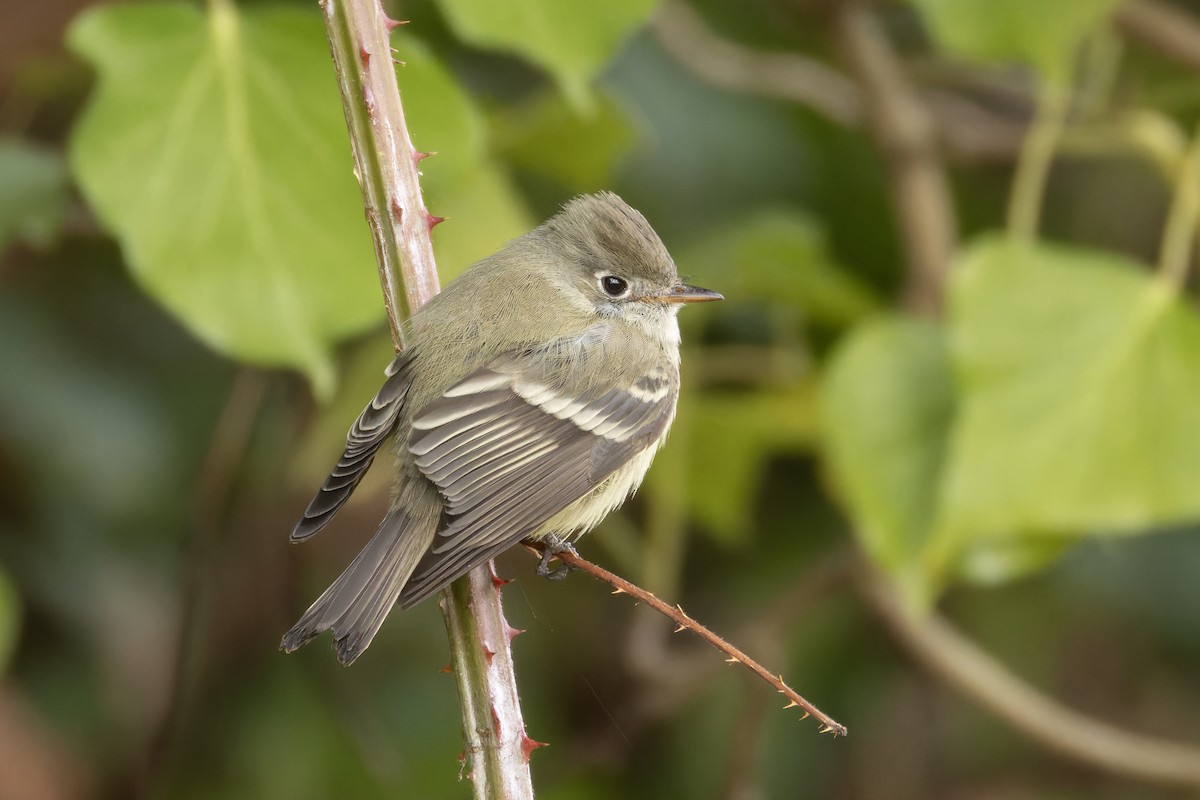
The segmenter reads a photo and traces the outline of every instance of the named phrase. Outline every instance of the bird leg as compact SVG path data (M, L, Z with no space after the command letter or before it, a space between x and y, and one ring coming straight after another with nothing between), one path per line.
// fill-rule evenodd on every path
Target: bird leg
M578 554L574 546L567 541L552 534L544 537L540 540L543 545L542 555L536 571L538 575L553 581L563 580L574 568L569 565L562 563L557 569L551 570L548 565L559 553L567 553L577 556Z

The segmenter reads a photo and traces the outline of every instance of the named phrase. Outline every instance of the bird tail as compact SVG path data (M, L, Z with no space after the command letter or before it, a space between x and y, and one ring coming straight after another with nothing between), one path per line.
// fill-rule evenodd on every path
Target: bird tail
M283 637L280 648L289 654L328 629L333 632L335 653L340 662L348 666L368 647L395 603L418 562L430 545L437 522L415 519L403 508L395 508L386 515L374 536L339 577L312 605Z

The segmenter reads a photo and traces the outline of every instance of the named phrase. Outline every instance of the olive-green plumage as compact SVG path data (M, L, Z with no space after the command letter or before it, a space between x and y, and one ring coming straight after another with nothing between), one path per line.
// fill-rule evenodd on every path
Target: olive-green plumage
M408 349L389 367L387 383L350 430L346 450L291 535L298 542L316 533L348 498L384 440L394 437L397 473L393 503L371 542L285 636L281 647L290 652L323 630L332 630L339 659L349 664L367 647L393 605L411 606L522 538L552 535L564 540L585 533L636 489L673 419L679 380L679 332L675 315L681 303L718 299L720 295L682 284L668 252L645 219L612 193L576 197L555 217L476 264L414 315L407 325Z

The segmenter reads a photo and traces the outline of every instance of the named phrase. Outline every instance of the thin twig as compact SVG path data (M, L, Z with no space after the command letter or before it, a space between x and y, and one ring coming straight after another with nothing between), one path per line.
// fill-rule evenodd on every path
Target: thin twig
M833 27L843 54L861 84L872 134L887 160L893 207L897 217L897 228L904 246L907 269L904 305L915 312L936 314L941 308L943 285L957 238L956 218L944 165L941 159L935 124L906 76L901 63L888 38L871 11L855 0L844 0L833 11Z
M652 608L677 623L676 632L690 630L714 647L727 655L726 662L740 664L764 680L790 701L785 708L798 707L804 711L804 717L810 716L821 723L820 733L832 733L836 736L847 736L847 728L813 705L785 683L781 675L774 674L736 647L695 620L678 605L671 605L633 583L569 551L556 553L555 557L564 564L609 584L615 588L614 594L628 594L635 600ZM545 544L532 540L525 540L524 545L539 555L544 551Z
M762 52L718 35L705 22L701 15L685 3L673 0L662 5L650 26L659 43L675 60L705 82L730 91L801 104L834 123L853 130L865 124L865 101L855 81L834 67L818 59L792 52ZM1013 160L1018 152L1027 122L1023 103L1017 102L1014 114L1012 98L1006 97L1008 110L977 99L971 95L980 88L977 78L985 74L990 78L994 73L966 73L958 63L947 69L943 63L934 77L957 80L970 78L958 92L935 86L913 87L935 122L936 133L951 158L968 162Z
M1200 748L1133 733L1068 708L1026 683L935 614L918 617L906 612L894 586L883 576L865 565L858 571L856 584L861 596L910 654L946 682L1043 746L1083 763L1117 774L1155 784L1200 788Z
M390 43L390 31L400 23L387 18L378 0L321 0L365 205L376 251L382 287L396 347L402 348L402 320L440 290L429 233L440 220L425 210L416 164L428 154L415 150L403 114ZM509 626L504 617L490 561L470 572L442 594L441 607L445 618L462 708L464 737L471 762L468 770L476 798L533 799L532 781L528 761L533 742L525 733L510 646Z

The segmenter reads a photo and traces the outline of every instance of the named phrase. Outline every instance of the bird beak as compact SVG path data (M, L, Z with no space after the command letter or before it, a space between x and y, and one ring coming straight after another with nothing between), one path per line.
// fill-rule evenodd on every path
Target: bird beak
M685 284L679 284L666 294L656 296L650 299L671 303L693 303L723 300L723 294L699 287Z

